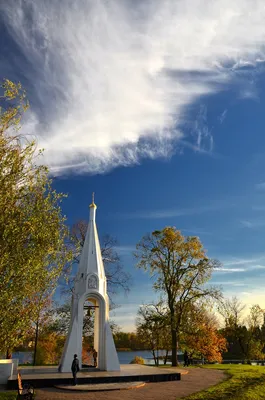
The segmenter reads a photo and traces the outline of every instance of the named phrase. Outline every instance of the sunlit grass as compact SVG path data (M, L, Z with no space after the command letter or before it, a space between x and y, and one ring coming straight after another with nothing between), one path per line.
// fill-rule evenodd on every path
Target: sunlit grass
M265 367L260 366L240 365L209 365L202 368L223 370L227 375L228 379L208 389L184 398L187 400L256 400L265 399Z

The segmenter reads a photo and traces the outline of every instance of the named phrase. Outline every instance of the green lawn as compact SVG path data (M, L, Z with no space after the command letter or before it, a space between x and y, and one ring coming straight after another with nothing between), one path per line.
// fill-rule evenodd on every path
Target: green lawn
M16 400L17 394L17 392L13 391L9 391L7 392L0 392L0 400Z
M185 400L256 400L265 399L265 367L260 366L240 365L209 365L202 368L217 369L223 370L227 375L228 379L202 392L185 397Z

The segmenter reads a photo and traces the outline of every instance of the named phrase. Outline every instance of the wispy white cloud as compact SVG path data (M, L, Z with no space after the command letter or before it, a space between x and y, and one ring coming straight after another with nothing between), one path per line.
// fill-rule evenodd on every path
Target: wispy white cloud
M265 59L263 53L265 34L264 26L265 10L263 0L256 0L254 6L252 0L218 0L214 2L203 0L183 0L111 1L67 0L63 2L39 0L1 2L0 10L9 31L27 61L27 65L22 72L26 79L32 81L32 91L39 104L33 104L23 132L30 132L36 135L40 146L46 149L44 159L58 176L70 170L77 172L103 172L119 165L129 165L137 163L143 158L169 157L175 152L177 142L182 139L201 151L211 151L213 144L212 134L205 119L205 110L201 110L197 127L189 137L179 128L188 118L187 107L205 95L212 94L224 89L228 83L239 78L235 72L249 64L252 68ZM0 66L5 67L9 61L5 60ZM20 59L20 71L24 65Z
M265 211L265 205L254 205L253 207L252 205L252 210L255 211Z
M127 245L129 246L118 246L115 248L117 252L121 254L122 255L131 255L134 250L135 252L135 246L131 245Z
M258 265L254 264L252 265L240 268L230 268L222 267L214 269L214 272L223 272L227 273L236 272L247 272L252 271L263 270L265 269L265 265Z
M227 115L228 110L226 109L219 115L218 119L221 125L223 123Z
M258 191L265 191L265 182L263 182L256 184L255 187Z
M159 210L143 211L138 211L130 213L119 214L115 214L115 217L119 216L123 218L134 219L134 218L143 219L155 219L179 217L184 216L191 215L195 215L202 214L232 207L234 206L234 202L225 201L213 203L209 205L194 207L186 208L164 209Z
M265 256L261 256L256 256L248 258L230 258L226 260L223 261L223 265L227 266L244 265L253 264L258 262L265 258Z
M248 271L260 270L264 270L265 269L265 265L261 265L257 264L259 265L253 265L247 268Z
M253 229L260 228L265 226L265 220L260 220L260 219L258 220L241 220L240 222L241 226L242 226L249 229Z
M251 87L253 88L248 88L242 89L239 93L239 98L245 100L257 100L259 99L258 92L256 86Z
M196 138L196 146L199 150L202 149L206 149L209 151L207 152L212 152L213 148L213 138L211 130L208 125L207 118L207 108L205 105L201 105L200 108L199 112L196 119L194 123L193 134Z
M188 234L197 235L212 235L212 232L204 230L205 229L198 228L194 227L196 228L185 229L181 229L182 232L187 232Z
M218 281L214 280L214 284L225 286L229 286L240 287L246 286L246 283L242 282L234 281Z
M214 272L232 273L237 272L243 272L247 269L243 268L229 268L222 267L214 269Z

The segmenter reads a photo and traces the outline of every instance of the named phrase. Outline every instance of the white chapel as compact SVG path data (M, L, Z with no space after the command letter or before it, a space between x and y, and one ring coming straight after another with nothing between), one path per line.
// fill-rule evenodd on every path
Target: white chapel
M92 304L95 308L94 335L94 348L97 353L97 365L100 370L113 371L119 371L120 367L118 358L109 322L109 301L107 293L107 284L104 267L101 254L101 250L96 225L96 211L97 207L94 202L94 194L90 208L90 214L88 227L83 248L81 254L78 270L75 280L74 289L72 299L70 327L59 366L59 372L70 372L74 354L77 354L80 361L80 365L82 365L82 347L83 329L84 307L85 302Z

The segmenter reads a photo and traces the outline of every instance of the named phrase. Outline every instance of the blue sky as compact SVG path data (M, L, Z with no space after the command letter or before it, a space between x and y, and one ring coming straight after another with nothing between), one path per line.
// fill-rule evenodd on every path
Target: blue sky
M258 303L265 308L264 282L265 274L265 119L265 75L264 52L265 34L263 1L237 0L233 1L219 0L214 3L202 0L128 1L65 1L63 9L56 1L18 1L10 0L0 5L0 76L20 81L28 92L31 108L23 122L22 132L35 136L39 146L46 148L42 161L50 167L56 189L69 194L62 207L70 225L79 219L86 219L92 191L96 192L96 202L98 206L97 223L100 234L108 233L117 237L124 268L133 275L133 285L127 297L120 293L116 300L120 305L113 318L126 330L133 329L138 305L154 300L152 285L147 274L135 269L135 263L131 254L136 244L145 233L169 225L175 226L188 235L196 235L200 237L210 257L218 258L223 264L223 269L213 274L212 283L221 284L226 296L236 295L247 304Z

